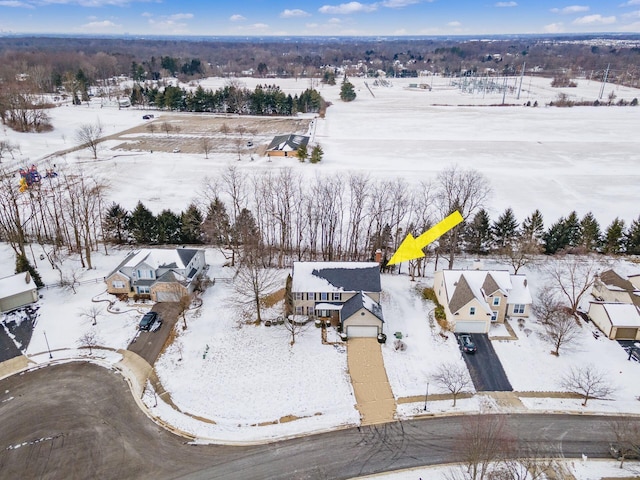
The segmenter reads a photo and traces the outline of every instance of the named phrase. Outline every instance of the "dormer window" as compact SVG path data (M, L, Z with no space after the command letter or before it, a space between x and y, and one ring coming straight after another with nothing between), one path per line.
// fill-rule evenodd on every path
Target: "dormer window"
M494 297L493 300L493 306L499 306L500 304L500 297Z
M475 307L470 307L469 312L470 315L475 315L476 309Z

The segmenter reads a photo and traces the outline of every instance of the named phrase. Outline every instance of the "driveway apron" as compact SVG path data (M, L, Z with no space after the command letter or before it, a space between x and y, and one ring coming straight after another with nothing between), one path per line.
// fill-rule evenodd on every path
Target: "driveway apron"
M394 421L396 408L395 402L384 366L380 345L375 338L350 338L347 343L348 367L357 403L357 408L360 413L362 425L370 425Z

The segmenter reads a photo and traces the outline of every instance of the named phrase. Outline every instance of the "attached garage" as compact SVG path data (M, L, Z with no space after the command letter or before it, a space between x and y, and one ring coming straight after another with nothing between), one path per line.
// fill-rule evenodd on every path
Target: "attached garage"
M489 327L489 322L483 321L456 321L454 329L455 333L488 333Z
M622 303L598 302L591 302L589 306L588 315L589 319L610 339L623 340L640 340L640 309L636 306L632 304Z
M615 340L635 340L638 336L638 328L615 328Z
M181 293L174 291L156 291L155 297L157 302L179 302L181 297Z
M375 338L378 334L378 326L367 326L353 325L351 326L347 326L347 337L350 338L359 337L357 338L364 337L371 337Z
M25 272L0 279L0 312L10 311L33 303L38 300L37 287L31 276L28 272Z

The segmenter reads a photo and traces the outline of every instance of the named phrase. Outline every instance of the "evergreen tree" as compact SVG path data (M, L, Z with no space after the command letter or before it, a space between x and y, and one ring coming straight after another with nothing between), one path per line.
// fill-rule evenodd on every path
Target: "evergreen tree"
M637 220L633 220L625 236L625 249L626 253L633 255L640 255L640 215Z
M544 226L543 217L540 211L536 209L532 214L523 221L522 226L522 234L526 239L531 240L535 240L541 242L542 238L544 234Z
M35 268L31 265L26 256L22 255L18 255L16 258L16 262L15 273L29 272L30 275L37 287L40 288L44 286L44 284L39 274Z
M217 196L209 205L203 227L204 231L205 241L214 245L226 245L229 243L230 227L229 215L224 204Z
M356 94L353 84L350 83L345 75L341 88L340 95L341 100L348 102L355 100Z
M543 236L544 248L546 254L553 254L567 247L569 243L566 227L566 221L564 218L560 218L557 222L553 224Z
M601 233L599 224L591 212L588 212L583 218L580 223L580 227L582 232L582 247L583 245L587 251L599 251L601 244Z
M624 252L625 241L625 222L616 217L607 228L605 233L604 248L604 253L616 255Z
M507 208L504 213L499 216L498 220L493 223L491 229L491 233L494 244L499 248L503 248L506 246L511 244L516 238L519 225L511 208Z
M306 145L300 145L297 150L296 153L297 158L298 158L301 163L304 163L307 158L309 157L308 150Z
M128 230L129 214L124 208L117 203L113 202L108 208L106 212L103 226L105 239L118 244L122 244L127 241L129 234Z
M254 245L258 243L258 230L254 215L250 210L243 208L239 213L235 223L233 226L232 235L235 243L239 245Z
M582 237L582 232L579 219L577 214L574 210L565 220L565 228L566 234L568 241L568 246L574 247L581 245Z
M324 153L322 147L318 144L313 147L310 158L310 163L314 164L318 163L322 160Z
M191 203L185 212L182 213L181 218L181 230L180 234L181 238L181 242L190 244L201 243L202 239L202 226L203 220L202 215L195 204Z
M129 222L129 231L135 243L142 244L147 244L155 242L157 237L157 228L155 216L139 201L134 210L132 211Z
M166 208L156 217L157 243L162 244L175 244L180 243L181 239L180 235L181 229L181 220L176 214Z
M480 209L475 215L472 221L465 225L462 235L468 252L474 254L486 254L489 252L491 243L491 228L489 215L485 209Z

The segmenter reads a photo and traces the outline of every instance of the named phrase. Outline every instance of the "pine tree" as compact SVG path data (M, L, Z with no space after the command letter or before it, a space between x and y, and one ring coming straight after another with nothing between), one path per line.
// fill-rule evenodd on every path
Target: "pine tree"
M569 245L569 241L566 228L566 221L564 218L560 218L557 222L553 224L543 236L543 238L545 253L549 254L553 254L565 248Z
M587 251L599 251L601 244L601 233L599 224L592 213L588 212L583 218L580 223L582 234L582 246L584 246Z
M465 225L462 236L466 245L465 249L470 253L475 254L484 254L489 253L491 241L491 228L489 215L485 209L480 209L475 215L472 221Z
M166 208L156 217L157 239L157 243L162 244L175 244L180 243L181 222L180 218L176 214Z
M341 88L340 95L341 100L348 102L355 100L356 96L356 92L355 92L353 84L350 83L345 75Z
M638 219L634 220L631 224L625 236L625 249L626 253L633 255L640 255L640 215Z
M574 210L565 220L565 229L568 242L568 246L574 247L581 245L582 241L582 232L579 219L577 214Z
M132 211L129 222L129 230L135 242L139 244L147 244L155 242L157 238L157 230L156 219L152 212L148 209L139 201L134 210Z
M308 157L309 157L308 150L306 145L300 145L297 150L296 152L296 156L299 160L303 164Z
M26 256L22 255L18 255L16 258L16 262L15 273L29 272L30 275L37 287L40 288L44 286L44 284L39 274L35 268L31 265Z
M507 208L503 214L499 216L498 220L493 223L491 229L491 233L494 244L499 248L503 248L506 246L511 244L516 238L519 225L511 208Z
M190 244L201 243L202 239L202 226L203 220L202 215L195 204L191 203L185 212L182 213L181 218L181 230L180 234L181 242Z
M318 163L322 160L324 153L322 147L318 144L313 147L312 152L310 158L310 163L314 164Z
M522 235L528 239L531 240L541 241L544 234L544 226L543 217L540 211L536 209L532 214L523 221L522 226Z
M604 253L616 255L624 252L625 226L625 222L616 217L607 228L605 233L604 248Z
M124 208L117 203L113 202L108 208L106 212L103 226L105 239L120 244L124 243L127 241L129 234L128 230L129 214Z
M226 245L229 243L230 227L229 217L224 204L217 196L210 204L207 210L207 214L203 225L205 240L214 245Z

